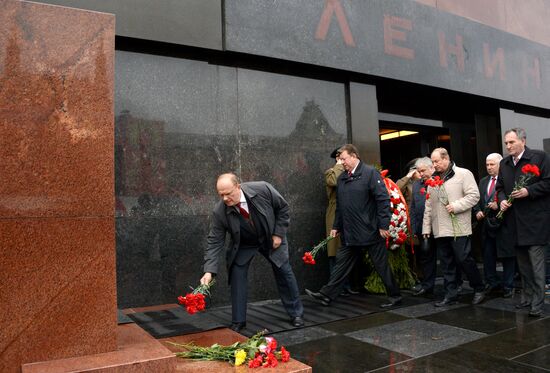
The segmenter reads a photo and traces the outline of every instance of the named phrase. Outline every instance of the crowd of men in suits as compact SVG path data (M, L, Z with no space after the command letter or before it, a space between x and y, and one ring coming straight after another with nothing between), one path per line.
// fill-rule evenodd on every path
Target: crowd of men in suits
M526 147L526 130L515 128L504 132L504 142L508 155L505 159L498 153L489 154L486 159L487 174L477 185L472 172L455 164L445 148L434 149L430 156L416 159L406 176L397 181L408 204L411 221L412 234L421 245L415 252L416 262L422 274L421 280L412 290L416 296L434 292L437 262L439 257L443 274L445 296L433 305L440 307L455 304L458 299L464 275L474 291L472 304L482 303L489 292L502 291L502 296L509 299L514 293L514 278L517 263L523 288L517 308L528 308L530 317L542 316L545 291L545 247L550 244L550 214L550 162L548 154ZM362 216L357 210L366 211L367 218L375 215L359 203L366 198L357 193L357 185L350 184L354 177L363 178L366 166L359 161L346 165L349 154L347 146L338 150L344 154L343 161L338 153L336 165L326 172L329 207L334 204L336 218L330 219L327 211L327 224L339 234L344 250L342 254L333 254L337 270L326 285L317 292L306 290L307 295L327 306L340 294L345 295L338 286L344 282L353 264L350 251L358 255L366 248L385 284L390 301L381 307L391 307L401 302L401 297L395 288L392 275L381 268L388 268L385 254L378 258L371 251L383 253L383 247L374 250L372 242L356 240L357 232L369 232L369 227L364 225L365 218L353 219ZM483 259L483 279L472 254L471 241L473 225L479 225L481 232ZM521 188L516 188L525 165L536 165L540 173ZM372 184L369 203L374 206L381 201L375 197L377 190ZM382 239L387 216L376 219ZM503 271L501 280L497 274L497 259L502 262ZM338 267L338 256L344 257ZM439 180L440 185L434 185L433 179Z
M466 276L474 292L472 304L484 302L487 292L501 287L504 297L512 296L516 260L522 280L521 302L515 307L529 309L529 316L538 317L542 316L545 291L545 247L550 241L550 156L544 152L526 147L526 132L519 127L504 132L504 144L509 155L504 158L498 153L488 154L486 161L488 175L477 184L472 172L455 164L445 148L437 148L427 157L417 159L407 177L410 181L407 194L413 234L423 242L416 258L423 274L422 281L413 289L415 295L430 293L434 290L437 258L441 262L445 296L433 304L437 307L450 305L458 301L462 275ZM231 328L239 332L246 324L247 274L251 259L259 252L271 263L281 299L294 327L303 327L303 308L296 279L290 264L286 234L289 224L289 205L273 186L265 182L242 183L234 173L220 175L216 186L220 199L214 209L205 257L203 284L209 284L219 269L219 258L224 252L231 288L233 322ZM328 307L338 296L350 294L348 278L355 264L368 253L386 288L389 300L380 306L386 308L402 303L401 293L390 268L385 242L388 237L391 213L389 196L379 171L361 161L357 147L347 144L332 152L337 164L326 173L329 206L327 213L327 233L339 240L340 247L329 248L330 278L318 291L304 290L315 301ZM472 215L482 226L484 281L471 253ZM525 165L536 166L539 173L523 185L517 185ZM496 265L497 257L503 262L503 280L497 278ZM230 238L229 245L225 246L226 236Z

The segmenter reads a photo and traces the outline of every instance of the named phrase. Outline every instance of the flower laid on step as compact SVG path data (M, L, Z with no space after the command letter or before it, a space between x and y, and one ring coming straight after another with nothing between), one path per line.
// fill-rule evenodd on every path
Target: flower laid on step
M193 292L188 293L184 296L180 296L177 298L180 305L183 305L186 309L188 313L192 315L198 312L204 311L206 306L205 299L205 295L210 295L210 288L214 285L215 281L213 280L208 284L200 284L196 289L191 288Z
M266 367L264 368L276 367L280 361L285 362L289 361L290 357L290 353L283 347L277 352L277 341L272 337L264 337L265 331L262 331L243 342L237 342L231 345L227 346L216 344L209 347L198 346L192 343L188 344L180 344L169 342L173 345L185 349L185 351L175 353L177 357L199 360L209 360L226 361L238 367L248 362L248 368Z
M310 251L305 252L303 257L302 258L305 264L315 265L316 263L315 258L319 251L325 249L326 249L328 242L334 238L332 236L328 236L322 241L318 244Z
M522 174L514 186L512 193L518 191L523 188L527 186L527 184L532 178L540 176L540 171L537 165L528 164L521 167ZM496 217L499 219L503 218L504 211L500 210ZM513 202L514 198L510 195L506 201L510 204Z

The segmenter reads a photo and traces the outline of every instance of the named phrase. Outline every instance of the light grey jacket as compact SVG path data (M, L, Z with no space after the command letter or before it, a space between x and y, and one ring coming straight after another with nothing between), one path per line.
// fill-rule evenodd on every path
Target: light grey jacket
M429 187L427 191L430 195L426 202L425 212L424 213L422 234L432 234L435 238L461 236L467 236L472 234L471 217L471 208L476 205L480 197L479 190L472 172L468 170L455 165L453 168L455 175L446 181L442 187L436 188ZM444 190L447 194L449 203L453 206L458 224L458 228L454 229L452 223L451 216L447 211L444 204L440 199L445 199L444 194Z

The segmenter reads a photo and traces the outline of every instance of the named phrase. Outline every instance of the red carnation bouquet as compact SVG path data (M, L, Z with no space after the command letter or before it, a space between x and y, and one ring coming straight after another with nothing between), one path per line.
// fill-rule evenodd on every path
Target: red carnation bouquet
M444 186L444 180L439 177L440 176L435 176L425 181L426 185L438 191L437 195L440 202L445 206L449 205L448 195ZM452 212L449 212L453 228L454 236L456 240L457 231L459 234L461 230L456 214ZM429 197L429 193L427 193L426 196L427 200Z
M193 315L198 312L204 311L205 307L206 307L205 296L210 294L210 289L214 284L216 280L212 280L209 284L200 284L196 289L191 288L193 292L188 293L184 296L180 296L177 298L180 305L184 306L189 314Z
M310 251L305 252L303 257L302 258L305 264L314 265L316 264L315 259L315 258L317 254L320 250L325 249L329 241L333 239L335 237L329 236L322 241L318 244Z
M290 352L283 346L277 352L277 341L272 337L264 337L266 331L262 331L243 342L237 342L228 346L220 345L216 343L209 347L198 346L192 343L186 344L179 344L172 342L167 342L186 350L174 354L178 357L199 360L222 361L226 361L235 366L240 366L246 363L249 368L259 368L257 367L272 368L277 367L279 361L284 363L290 361Z
M523 166L521 170L522 174L516 182L512 191L512 193L518 191L523 188L527 186L528 183L532 178L540 176L540 171L537 165L529 164ZM499 219L503 218L504 211L500 210L496 217ZM512 204L514 198L510 195L507 200L508 204Z

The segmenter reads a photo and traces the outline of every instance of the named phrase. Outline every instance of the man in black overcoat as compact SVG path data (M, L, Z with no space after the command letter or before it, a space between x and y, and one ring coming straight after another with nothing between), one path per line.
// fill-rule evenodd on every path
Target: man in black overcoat
M215 205L205 253L204 275L201 279L201 284L208 284L218 271L220 254L225 251L227 269L231 290L232 312L232 330L239 331L246 326L247 296L247 277L249 265L257 252L261 253L271 264L283 306L290 317L291 324L296 327L304 327L303 308L296 279L289 261L289 253L286 233L289 226L289 207L287 202L271 184L262 181L241 183L235 174L227 173L219 176L216 187L221 200ZM225 247L226 233L230 236L229 246Z
M400 304L402 299L399 290L389 266L385 239L389 237L389 226L391 217L389 195L379 172L361 161L356 147L351 144L345 144L340 150L340 158L345 170L338 178L337 187L337 199L335 220L330 234L334 237L340 235L342 246L336 255L336 262L327 284L317 292L306 289L306 293L315 300L326 306L340 294L345 282L357 260L362 260L364 253L364 248L368 250L369 255L386 288L390 301L380 306L385 308Z
M501 161L498 180L496 187L500 204L500 209L504 212L502 224L499 231L499 243L508 249L515 248L523 286L521 302L516 308L530 308L529 316L540 317L543 312L545 276L544 248L550 241L550 156L542 151L530 149L526 145L526 134L525 129L515 128L504 132L504 142L509 155ZM528 164L537 165L540 171L540 175L530 180L526 187L513 191L515 184L522 174L522 167ZM509 196L514 198L511 204L507 200Z
M491 153L486 158L486 167L488 175L482 178L479 183L480 200L477 205L473 208L476 218L480 223L481 229L484 272L487 294L502 287L504 299L513 296L513 281L515 270L515 249L509 245L502 247L496 238L498 227L493 227L488 221L488 219L494 219L499 210L498 199L496 192L496 183L498 179L500 161L504 158L498 153ZM501 260L503 267L502 282L498 279L496 267L497 263L497 257Z

